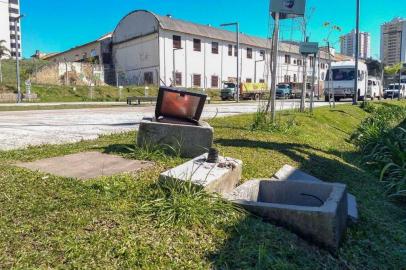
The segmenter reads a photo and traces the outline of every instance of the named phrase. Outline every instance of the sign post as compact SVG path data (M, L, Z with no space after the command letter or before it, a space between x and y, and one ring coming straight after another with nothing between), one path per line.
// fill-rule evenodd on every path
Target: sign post
M308 55L313 55L313 63L310 63L310 66L314 66L312 68L312 83L310 97L310 112L313 112L314 102L315 82L315 78L316 58L319 50L319 46L317 42L304 42L300 44L300 52L305 58L306 59ZM301 112L304 112L305 108L305 101L307 86L307 72L306 68L307 64L305 60L305 68L304 85L301 97Z
M304 17L305 12L306 0L270 0L270 12L273 17L275 21L274 34L272 42L272 59L270 69L271 67L271 80L270 99L268 103L267 110L271 107L272 120L275 121L276 115L276 94L277 78L278 56L279 30L279 23L280 19L286 19L298 17Z

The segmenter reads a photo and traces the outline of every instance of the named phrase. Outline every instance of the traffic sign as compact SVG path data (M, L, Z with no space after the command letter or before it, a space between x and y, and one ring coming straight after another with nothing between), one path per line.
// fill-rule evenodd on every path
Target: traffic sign
M305 13L306 0L271 0L270 5L270 11L273 15L275 13L280 13L281 15L281 19L286 18L303 17Z
M299 50L302 55L304 55L317 54L319 49L318 43L316 42L303 42L299 44L301 45L300 46Z

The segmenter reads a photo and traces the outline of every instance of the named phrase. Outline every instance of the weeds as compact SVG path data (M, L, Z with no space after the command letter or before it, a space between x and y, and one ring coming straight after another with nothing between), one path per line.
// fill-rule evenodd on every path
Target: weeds
M200 187L195 185L190 181L185 182L174 179L159 181L154 185L150 194L147 194L143 204L136 213L158 221L159 226L174 226L178 225L182 226L209 225L221 223L226 221L230 218L235 217L243 211L221 198L219 195L210 194Z
M273 122L271 115L267 113L264 106L260 106L255 114L254 113L253 121L250 128L251 131L263 131L273 133L290 133L294 130L297 125L295 115L291 115L286 121L282 121L280 118Z

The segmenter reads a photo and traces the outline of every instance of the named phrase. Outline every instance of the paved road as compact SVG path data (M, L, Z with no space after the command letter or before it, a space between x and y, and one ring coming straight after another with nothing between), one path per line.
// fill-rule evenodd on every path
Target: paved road
M154 106L140 107L126 107L81 109L55 110L20 111L6 112L0 112L0 150L8 150L24 148L30 145L57 144L95 139L101 135L129 131L136 129L144 116L153 116L154 112ZM257 111L258 103L254 102L248 103L240 103L214 104L206 105L202 117L205 118L211 118L216 115L220 117L245 113L252 113ZM282 102L278 101L277 106L278 110L298 107L298 101L288 101ZM315 106L323 106L328 104L319 101Z

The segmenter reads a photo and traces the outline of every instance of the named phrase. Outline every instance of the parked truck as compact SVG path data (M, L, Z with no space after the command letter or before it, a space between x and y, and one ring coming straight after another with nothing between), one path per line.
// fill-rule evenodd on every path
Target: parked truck
M242 83L240 86L240 99L251 100L258 100L263 98L264 96L268 91L267 85L264 83ZM223 82L223 85L221 91L221 98L223 101L228 100L235 100L236 98L237 92L236 83L234 82Z

